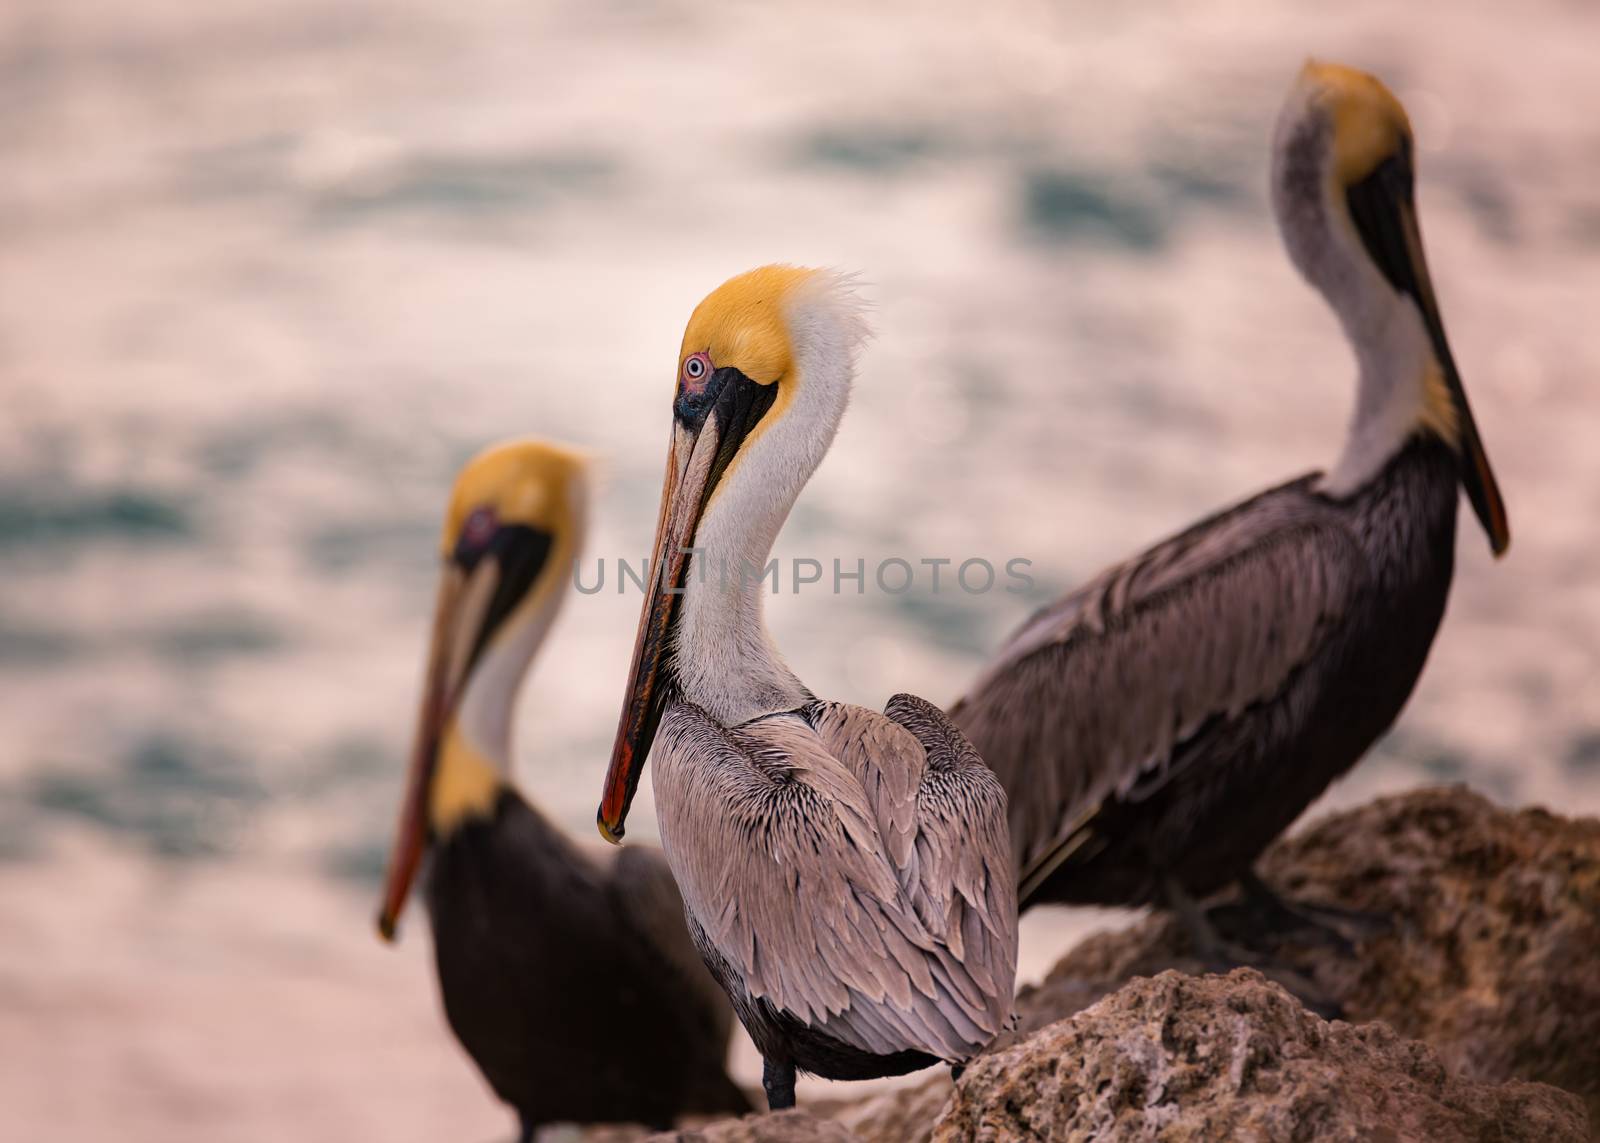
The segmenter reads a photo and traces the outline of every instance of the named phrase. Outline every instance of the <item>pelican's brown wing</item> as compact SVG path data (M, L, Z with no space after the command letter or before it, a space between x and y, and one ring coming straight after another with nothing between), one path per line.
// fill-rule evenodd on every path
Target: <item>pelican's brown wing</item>
M1282 693L1295 671L1309 661L1348 612L1368 573L1360 547L1328 502L1310 492L1305 479L1263 494L1119 565L1024 624L951 713L1009 793L1013 845L1021 870L1031 870L1058 848L1082 841L1078 829L1108 797L1137 800L1166 784L1180 769L1187 745L1216 720L1227 720Z
M827 749L856 773L880 823L906 899L926 927L949 948L986 995L1009 996L1016 966L1015 883L1005 816L1005 792L956 725L936 706L910 694L897 694L886 705L885 716L848 704L820 703L810 709L812 720ZM914 750L900 729L909 730L921 750ZM887 753L902 761L893 767L881 764Z
M1017 926L1002 791L958 736L933 707L910 708L902 695L891 706L891 715L911 710L916 729L867 710L823 703L725 730L692 704L674 703L663 719L655 754L664 844L690 915L749 996L862 1051L883 1056L914 1049L948 1060L965 1060L1000 1030L1010 1009ZM935 718L948 729L931 750L918 736Z
M662 1048L682 1055L687 1079L683 1108L693 1112L741 1114L750 1109L749 1101L728 1076L725 1064L733 1013L727 997L707 969L688 932L681 896L663 853L653 847L631 846L615 851L606 885L619 926L631 929L654 960L654 978L642 983L672 997L682 1024L679 1040Z
M663 854L650 846L629 846L616 851L607 888L617 902L617 916L657 953L662 968L679 982L672 990L681 998L686 1012L707 1039L725 1049L734 1016L726 997L706 968L688 933L680 893Z

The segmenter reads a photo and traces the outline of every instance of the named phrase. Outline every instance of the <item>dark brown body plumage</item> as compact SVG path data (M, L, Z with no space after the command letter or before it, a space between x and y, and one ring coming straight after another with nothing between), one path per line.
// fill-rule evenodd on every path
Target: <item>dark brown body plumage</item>
M470 821L434 846L426 885L442 997L450 1025L497 1094L518 1111L526 1139L543 1123L629 1121L665 1128L685 1112L740 1114L751 1108L723 1067L732 1015L725 997L703 967L684 926L681 900L660 852L639 846L617 851L609 864L592 859L509 788L501 793L491 817Z
M1452 573L1459 479L1456 454L1436 437L1420 433L1354 494L1336 500L1318 492L1315 474L1278 487L1212 517L1105 574L1030 620L951 714L1008 790L1013 847L1024 871L1054 856L1061 861L1027 901L1137 905L1161 900L1168 878L1191 896L1208 894L1245 874L1263 849L1391 726L1415 686L1443 614Z

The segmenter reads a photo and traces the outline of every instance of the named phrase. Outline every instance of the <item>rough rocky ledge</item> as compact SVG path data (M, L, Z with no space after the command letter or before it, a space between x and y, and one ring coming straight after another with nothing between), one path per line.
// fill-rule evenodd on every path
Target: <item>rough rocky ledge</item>
M933 1140L1006 1139L1195 1141L1229 1139L1296 1140L1501 1140L1505 1143L1550 1143L1587 1138L1586 1118L1579 1098L1543 1084L1514 1081L1495 1085L1452 1077L1427 1045L1403 1038L1383 1024L1326 1023L1254 970L1241 969L1226 976L1192 977L1170 970L1152 979L1140 978L1084 1012L1049 1027L971 1066L933 1127Z
M1600 1125L1600 819L1563 819L1538 809L1507 811L1460 787L1415 791L1324 818L1271 848L1262 865L1264 877L1293 897L1384 914L1395 919L1395 932L1363 941L1354 956L1327 947L1284 945L1275 958L1301 973L1340 1006L1349 1022L1384 1021L1402 1035L1430 1044L1451 1073L1486 1081L1517 1079L1545 1082L1582 1095ZM1161 916L1123 932L1096 934L1059 961L1043 983L1019 995L1022 1031L1041 1027L1092 1002L1129 979L1172 968L1198 972L1181 929Z
M1589 1138L1589 1121L1600 1127L1600 820L1566 820L1540 810L1504 811L1463 788L1417 791L1328 817L1273 847L1262 864L1265 877L1294 897L1393 916L1394 931L1363 940L1353 955L1312 943L1284 943L1272 958L1342 1008L1345 1020L1325 1022L1253 969L1201 978L1182 931L1165 917L1089 938L1065 956L1042 983L1018 995L1019 1024L953 1084L941 1071L919 1085L836 1108L826 1119L802 1111L723 1122L656 1138L721 1142L985 1140L1417 1139L1563 1142Z

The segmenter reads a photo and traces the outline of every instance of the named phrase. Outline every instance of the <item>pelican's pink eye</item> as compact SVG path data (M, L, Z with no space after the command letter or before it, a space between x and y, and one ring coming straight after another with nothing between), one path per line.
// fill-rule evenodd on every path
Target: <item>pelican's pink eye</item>
M684 361L681 380L682 388L690 394L697 394L703 391L712 373L711 361L708 354L703 351L691 355Z
M481 548L489 542L497 529L497 518L492 508L481 507L469 514L462 531L461 542L470 549Z

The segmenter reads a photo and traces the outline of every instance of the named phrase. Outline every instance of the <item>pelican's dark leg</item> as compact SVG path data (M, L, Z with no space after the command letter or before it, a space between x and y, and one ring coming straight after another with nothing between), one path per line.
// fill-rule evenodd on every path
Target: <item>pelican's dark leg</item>
M538 1134L539 1124L530 1120L525 1116L519 1115L520 1128L518 1138L518 1143L535 1143Z
M1163 896L1168 907L1188 932L1195 953L1206 972L1224 974L1238 967L1254 967L1292 993L1307 1009L1329 1020L1343 1017L1342 1006L1299 971L1285 964L1224 939L1212 924L1206 910L1187 893L1175 879L1169 878L1163 882Z
M771 1112L795 1107L795 1094L796 1070L793 1063L778 1063L769 1058L764 1058L763 1077L763 1085Z
M1278 894L1251 869L1238 879L1251 922L1267 932L1292 932L1306 934L1318 942L1349 954L1355 951L1356 942L1392 932L1394 927L1392 919L1383 914L1309 902L1288 900Z
M1260 958L1250 950L1223 939L1212 923L1207 911L1186 892L1175 878L1167 877L1163 882L1162 895L1166 906L1178 919L1188 934L1194 953L1208 971L1225 973L1235 967L1257 965Z

